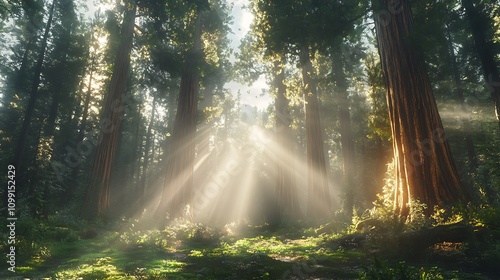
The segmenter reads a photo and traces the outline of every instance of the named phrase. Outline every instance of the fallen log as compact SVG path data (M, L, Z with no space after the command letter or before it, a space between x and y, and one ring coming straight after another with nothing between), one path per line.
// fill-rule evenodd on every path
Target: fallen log
M409 256L413 255L416 257L426 251L429 247L439 243L446 242L458 243L471 241L474 237L474 228L471 226L460 222L454 224L444 225L440 225L415 231L401 233L397 238L398 250L400 254Z

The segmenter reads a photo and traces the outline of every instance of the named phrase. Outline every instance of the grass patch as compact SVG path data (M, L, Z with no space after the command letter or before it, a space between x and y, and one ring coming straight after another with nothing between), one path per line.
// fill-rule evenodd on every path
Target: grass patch
M62 240L45 243L33 257L17 266L16 276L32 279L214 279L303 279L311 278L330 279L402 279L398 277L413 273L420 275L420 279L484 279L482 275L434 264L401 263L386 256L370 251L375 244L368 244L354 248L340 247L335 245L341 234L315 234L313 229L293 229L288 232L283 228L278 228L274 232L264 228L248 227L249 230L236 234L222 234L217 229L206 228L199 224L185 224L161 230L139 230L129 227L123 232L100 229L97 237L93 239ZM12 274L1 270L0 278L12 277ZM377 262L373 255L377 255L385 261ZM492 250L492 254L498 251Z

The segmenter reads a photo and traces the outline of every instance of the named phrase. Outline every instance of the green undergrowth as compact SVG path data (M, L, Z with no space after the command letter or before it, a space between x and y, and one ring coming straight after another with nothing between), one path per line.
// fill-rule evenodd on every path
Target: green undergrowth
M231 225L218 229L183 220L179 220L164 229L141 229L135 221L122 221L118 224L108 225L103 224L72 226L59 223L55 225L47 223L44 238L36 238L36 245L32 245L34 252L21 251L18 255L26 253L28 256L19 256L15 274L5 270L0 272L0 278L20 277L16 279L113 279L487 279L480 274L445 265L440 265L430 260L417 263L406 263L385 254L382 246L392 246L387 242L382 242L368 234L355 233L348 236L349 228L345 228L339 231L326 231L327 225L314 228L253 226L244 224ZM479 254L475 257L490 260L500 257L500 244L486 251L490 256ZM360 236L367 236L366 243L345 242L346 237L353 236L353 240ZM487 218L494 214L486 213ZM413 278L404 278L411 274Z

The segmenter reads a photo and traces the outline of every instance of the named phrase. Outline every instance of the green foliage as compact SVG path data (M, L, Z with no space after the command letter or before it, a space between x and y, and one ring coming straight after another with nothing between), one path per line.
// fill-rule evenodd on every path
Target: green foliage
M489 270L495 271L499 271L498 267L498 263L500 263L500 242L496 241L494 241L489 244L487 244L479 257L480 258L479 263L478 263L480 267L485 268Z
M387 164L387 169L384 187L382 193L377 194L377 199L374 203L374 207L366 212L364 216L357 221L370 218L382 221L386 228L392 232L397 233L403 230L418 230L428 226L450 224L462 221L474 211L467 211L459 205L447 208L434 207L432 215L428 216L427 205L415 199L411 199L411 203L410 212L407 220L401 220L397 213L393 203L393 196L395 185L395 177L394 162Z
M19 218L16 224L16 239L17 261L23 263L31 260L37 263L41 263L51 258L54 244L64 244L76 242L79 238L78 232L83 228L84 223L75 217L59 215L50 216L46 219L37 218L27 215ZM5 250L8 245L3 242L0 247Z
M386 174L384 179L385 183L383 187L382 193L377 194L377 200L373 202L374 207L369 211L369 217L383 221L387 227L388 230L395 233L399 232L403 229L404 223L399 217L394 206L393 193L395 186L396 171L394 167L394 161L386 165L387 169Z
M194 223L190 221L183 219L176 219L173 224L165 228L165 232L172 238L185 242L189 244L203 244L207 245L216 244L219 242L221 236L219 231L213 228L204 225L200 223Z
M56 279L78 279L87 280L104 279L102 280L135 279L131 277L124 277L123 274L118 271L111 258L107 257L99 258L94 260L92 264L84 264L79 266L75 269L70 269L61 271L56 273L55 276Z
M345 35L354 28L354 23L364 11L366 1L351 1L347 2L339 1L255 1L251 9L255 16L255 27L263 33L259 35L261 41L262 49L265 49L268 55L279 53L296 53L300 48L312 46L325 50L327 47L331 46L334 41Z
M437 267L433 267L429 269L421 268L417 268L413 266L407 264L403 261L401 261L396 264L392 265L375 258L373 265L365 269L365 271L360 274L360 279L365 280L403 280L401 279L410 280L432 280L445 279L444 277Z
M481 205L471 211L470 212L470 222L475 225L487 227L492 229L499 230L500 228L500 209L496 207L492 207L489 205Z
M149 269L149 270L145 268L137 268L132 274L134 278L134 279L143 280L155 280L168 279L168 277L169 273L161 270L159 269Z
M119 239L122 244L128 246L149 246L162 249L167 249L179 242L189 246L196 245L204 245L208 246L215 245L220 241L221 235L219 231L213 228L204 225L200 223L194 223L184 219L178 218L173 223L161 230L156 229L142 230L137 226L138 221L134 221L128 222L127 230L120 234Z
M409 218L406 224L405 223L405 228L409 230L418 230L424 228L428 223L428 219L426 213L427 206L426 204L414 199L410 200L411 205L410 209Z
M294 276L306 275L311 278L330 278L334 275L344 279L481 279L469 277L461 272L455 272L436 263L433 267L393 260L388 261L383 254L376 254L381 258L369 261L367 248L377 245L373 243L355 249L339 248L333 245L342 236L337 234L317 234L316 230L299 228L270 231L263 227L253 227L253 232L245 231L253 237L223 236L222 241L215 244L199 242L197 236L205 236L200 232L209 231L205 226L179 219L175 224L163 230L137 230L137 225L127 225L125 232L103 231L94 239L71 242L61 242L39 246L32 260L26 266L18 268L25 277L44 275L53 279L229 279L241 279L242 275L249 279L276 279L287 273L292 280ZM481 247L481 253L477 256L481 261L484 268L493 268L500 255L500 246L494 244L491 248ZM46 231L55 236L65 231L58 228L61 224L61 218L54 218L50 220L54 229ZM157 246L157 240L163 240L164 246ZM388 241L385 246L393 246ZM359 274L360 267L365 269Z

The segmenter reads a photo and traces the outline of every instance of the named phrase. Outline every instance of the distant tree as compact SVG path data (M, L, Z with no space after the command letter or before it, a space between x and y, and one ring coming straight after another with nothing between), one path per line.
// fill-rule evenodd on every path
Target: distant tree
M471 132L472 127L470 113L467 109L464 90L465 88L461 76L460 70L455 52L455 48L454 47L449 29L447 25L446 30L446 38L448 46L448 53L452 71L452 75L455 87L456 98L460 105L461 111L467 116L462 118L462 120L464 127L464 133L466 145L468 161L472 169L477 168L478 163L477 160L476 153Z
M500 52L500 47L494 42L495 30L493 19L486 14L486 5L484 5L483 1L471 0L462 0L461 2L467 16L477 53L481 62L485 81L487 88L490 92L495 108L495 114L500 127L500 75L497 57Z
M322 138L323 136L319 113L319 107L317 93L317 86L314 80L315 72L311 61L308 47L303 47L299 54L304 85L305 108L306 118L307 151L308 181L309 190L308 199L308 206L307 215L316 218L324 217L330 211L331 203L327 174L325 157Z
M154 124L155 120L156 104L156 97L153 97L151 112L150 120L147 128L146 137L146 142L144 148L144 158L142 168L142 173L140 178L139 189L139 195L141 198L145 196L147 180L148 169L150 162L150 156L152 137L152 131Z
M283 55L280 59L276 59L272 71L274 77L272 86L275 93L275 110L276 114L275 125L276 144L282 149L282 153L278 154L276 166L277 170L276 174L277 178L276 187L276 223L284 218L299 217L302 215L298 201L294 169L295 162L294 144L290 125L292 120L289 110L289 101L286 95L286 85L284 84L285 76L285 59Z
M344 63L344 58L342 50L346 49L336 45L332 50L332 73L334 77L335 87L334 89L336 97L338 101L338 108L341 142L344 176L346 183L344 210L349 218L352 216L352 212L354 205L355 179L356 168L355 163L355 155L354 144L351 126L351 119L349 106L348 89L349 86Z
M309 191L307 215L314 220L326 217L331 209L331 201L327 177L327 171L323 146L323 134L320 121L317 89L316 72L312 63L316 51L325 52L327 48L332 46L335 40L346 35L354 27L354 21L361 16L364 5L359 1L344 2L340 1L256 1L254 8L254 13L257 20L256 26L262 31L261 42L265 45L268 54L279 53L287 53L298 55L304 85L303 90L305 102L307 159L308 171L308 185Z
M168 214L174 217L179 216L182 212L184 206L189 203L192 197L193 187L193 172L195 156L196 116L197 111L198 93L200 85L200 68L203 57L201 40L202 30L203 11L208 8L208 3L204 2L200 4L193 5L194 16L189 19L193 26L192 45L186 53L181 76L181 83L179 91L179 99L178 104L169 151L165 181L160 204L157 210L157 214L160 218L164 218Z
M21 127L17 141L17 144L13 161L17 169L23 171L22 160L25 149L29 131L38 96L38 91L40 84L42 70L46 52L49 35L52 26L55 4L56 1L54 0L50 6L49 15L45 26L45 30L38 53L36 64L34 70L33 80L31 82L31 89L27 106L25 110L23 121Z
M235 67L237 73L236 78L240 80L244 83L253 83L262 75L267 75L270 81L271 93L274 99L275 125L274 123L275 140L280 150L279 154L276 158L275 167L276 167L275 206L272 222L277 224L286 219L292 217L298 217L302 216L301 210L299 204L296 190L295 169L295 144L293 140L293 134L291 126L293 119L290 113L290 101L288 97L290 95L285 84L286 78L286 55L282 54L265 57L265 50L262 45L258 45L257 38L262 36L262 30L255 28L243 39L239 49L240 52L237 56L238 60Z
M36 49L38 40L38 33L43 27L43 22L44 6L40 1L25 3L24 5L19 1L13 1L6 5L6 13L10 15L12 24L2 23L2 30L6 32L10 32L17 43L11 49L13 53L9 56L3 56L1 61L2 67L0 67L2 73L5 77L2 99L2 107L0 112L2 121L0 129L2 132L2 143L8 143L1 148L11 162L16 146L13 142L17 140L19 127L21 125L25 101L29 98L30 92L30 84L37 53ZM6 41L2 47L7 48Z

